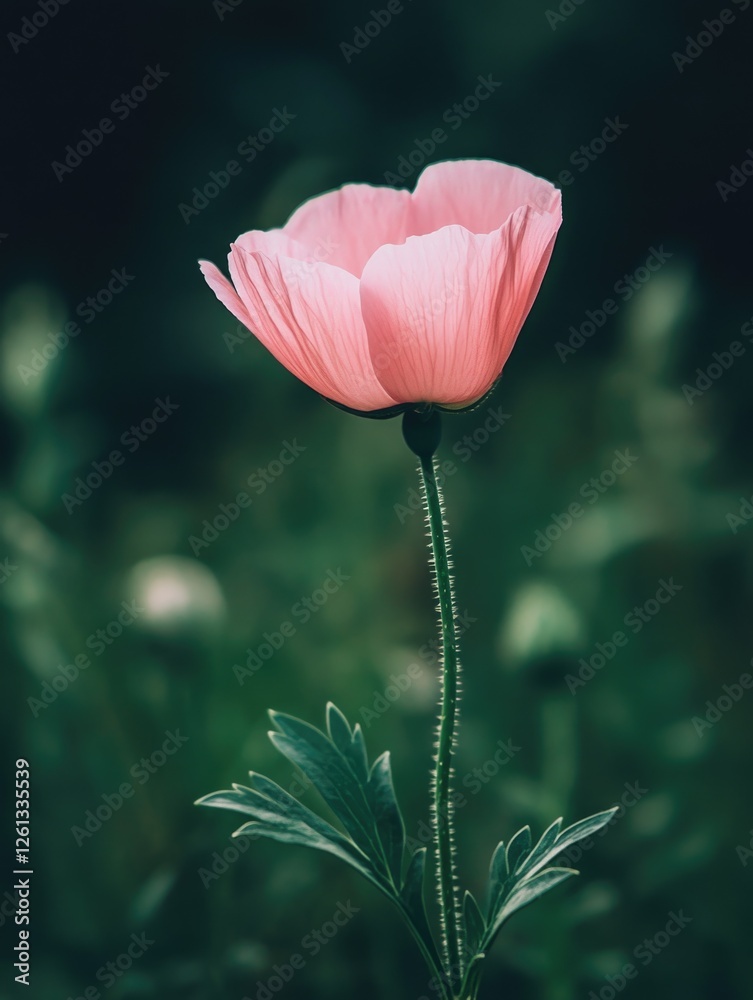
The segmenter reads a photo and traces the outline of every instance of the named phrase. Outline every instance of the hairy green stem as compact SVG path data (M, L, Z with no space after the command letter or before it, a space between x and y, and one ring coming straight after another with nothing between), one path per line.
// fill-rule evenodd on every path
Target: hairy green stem
M452 763L459 711L459 670L455 605L450 572L451 562L442 500L437 481L435 458L425 453L419 456L421 476L431 545L434 588L438 601L441 647L441 696L435 764L432 776L433 805L432 814L436 846L437 881L442 931L442 948L445 971L449 982L458 984L463 980L464 960L459 889L454 859L454 832L451 796Z

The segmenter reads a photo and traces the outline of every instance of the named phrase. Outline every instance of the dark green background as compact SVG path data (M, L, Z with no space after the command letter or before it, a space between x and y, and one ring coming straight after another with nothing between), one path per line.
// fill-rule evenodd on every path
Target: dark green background
M2 710L3 835L11 841L13 761L25 756L33 771L32 988L12 982L13 920L3 920L0 995L66 1000L95 985L110 999L249 998L343 902L359 914L284 987L284 997L412 999L431 994L407 934L383 901L334 860L260 841L205 889L199 871L229 846L234 817L193 808L193 799L259 769L288 787L295 777L265 739L269 705L321 724L328 698L356 721L412 662L422 668L407 692L365 730L372 755L388 747L411 834L427 818L436 664L419 652L434 634L421 514L403 512L418 481L397 421L366 421L334 410L282 369L252 338L228 349L236 325L205 286L195 262L204 255L223 265L228 243L245 229L278 226L303 199L348 181L379 183L489 74L501 85L428 159L492 156L555 180L569 166L575 179L563 192L565 220L544 286L494 396L480 411L447 419L440 457L457 465L445 486L461 610L473 619L463 639L465 704L457 765L459 780L492 759L500 739L521 748L458 813L462 881L480 892L493 846L528 821L537 832L561 812L570 821L619 801L628 782L646 791L581 860L583 875L512 921L490 959L482 997L563 1000L609 995L607 977L632 960L640 974L623 992L641 998L749 997L752 865L743 851L751 842L751 692L700 734L692 723L750 668L751 526L726 520L751 493L750 294L752 180L724 200L718 188L753 143L748 65L752 10L741 11L707 50L679 70L673 58L721 5L585 2L552 28L545 3L410 3L349 63L340 48L371 18L369 4L292 5L245 0L221 18L211 2L98 4L72 0L15 54L8 38L38 6L28 2L3 8L4 147L0 229L2 378L0 556L17 567L0 587L4 687ZM50 166L157 63L170 76L60 183ZM29 703L134 596L151 608L36 717ZM278 108L297 117L187 225L179 209ZM278 455L288 440L306 451L197 558L188 540ZM333 570L350 578L255 675L239 685L233 671ZM131 283L37 376L19 371L108 279L124 267ZM126 461L70 515L60 497L116 447ZM579 499L586 511L543 557L527 563L520 549ZM564 363L554 347L611 296L620 309ZM565 677L621 628L630 642L573 694ZM129 779L136 791L98 832L77 844L71 830ZM112 989L103 990L96 971L123 952L134 932L155 942ZM690 405L682 389L736 339L748 349ZM671 577L683 589L635 636L622 621ZM654 246L673 256L628 302L614 293L614 284L643 264ZM638 461L592 505L578 491L626 448ZM131 454L118 441L168 396L180 408ZM581 173L569 159L617 115L629 128ZM131 770L178 728L189 740L141 786ZM680 910L693 921L644 967L634 953ZM511 416L466 462L453 447L481 426L489 406ZM11 857L7 855L0 890L11 890Z

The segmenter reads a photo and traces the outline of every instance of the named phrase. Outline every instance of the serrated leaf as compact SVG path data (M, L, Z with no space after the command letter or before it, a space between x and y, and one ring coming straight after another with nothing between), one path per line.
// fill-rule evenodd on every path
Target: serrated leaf
M501 887L506 879L507 875L506 861L505 842L501 840L494 851L491 859L489 876L490 886L497 887Z
M571 846L601 830L609 823L618 810L618 807L613 807L579 821L562 831L559 835L547 857L547 861L551 860Z
M411 857L408 865L402 890L399 897L401 905L413 926L414 932L419 936L437 968L441 968L441 961L428 923L423 892L423 886L427 852L427 848L421 847Z
M467 890L464 895L463 904L464 928L465 933L464 937L468 961L472 960L478 952L486 930L486 923L474 896Z
M405 842L405 831L403 819L396 798L392 779L389 752L385 751L373 764L367 786L367 798L375 818L378 835L382 844L394 885L399 890L402 884L402 870Z
M352 739L352 732L349 723L343 714L332 702L328 702L326 708L326 714L327 730L329 737L342 753L347 756L350 750Z
M491 858L487 896L487 919L492 919L500 898L504 892L507 881L507 875L505 842L501 841L496 847Z
M368 766L365 745L359 728L360 739L357 738L343 714L331 701L327 706L327 729L331 740L350 765L361 784L365 784L368 779Z
M527 877L542 869L569 847L595 833L607 825L618 808L614 807L608 810L595 814L570 826L557 835L553 843L545 849L540 850L538 844L535 850L536 857L532 856L524 866L521 873Z
M197 804L217 808L226 808L252 816L252 821L235 831L235 835L254 831L268 838L321 850L337 856L366 876L372 882L376 881L376 874L368 858L346 837L269 779L252 773L252 779L260 784L260 790L235 784L233 789L212 793L198 800Z
M213 807L227 808L264 819L274 816L292 822L296 821L304 824L322 835L338 842L350 843L343 834L271 780L254 772L249 772L252 787L234 784L232 790L211 793L199 800L197 804Z
M270 732L269 737L275 747L308 777L345 828L353 840L369 858L387 870L387 862L378 836L374 817L366 798L365 789L346 760L335 745L320 731L309 724L290 716L270 712L270 717L281 732Z
M506 920L516 912L529 904L549 890L568 878L579 873L575 869L557 868L551 868L525 879L516 886L496 914L493 921L487 931L483 944L483 951L487 950Z
M360 724L356 724L353 729L353 738L354 752L363 763L363 774L368 775L368 758L363 733Z
M514 835L506 849L503 841L498 845L492 857L488 893L487 919L491 921L502 900L516 883L516 870L520 868L531 848L531 834L529 826L525 826Z
M370 769L361 726L351 728L345 716L332 704L327 706L327 734L292 716L269 712L277 731L269 734L272 743L310 780L346 831L341 832L271 780L251 772L252 787L235 785L231 791L212 793L196 803L239 811L251 817L234 835L254 834L285 842L311 847L336 855L365 876L401 910L438 983L441 978L441 962L429 928L423 898L423 882L426 848L413 854L401 886L401 875L405 844L405 828L394 791L388 753L381 755Z
M514 835L509 844L506 853L506 865L508 875L513 876L516 872L524 858L530 853L532 841L530 827L526 825Z
M570 868L546 866L570 846L602 829L612 818L616 810L612 808L584 819L561 831L562 819L558 819L546 829L532 850L529 828L523 828L514 836L503 855L503 844L499 844L491 858L487 928L479 949L486 951L503 924L514 913L556 885L579 872Z
M536 845L530 853L528 857L520 867L518 875L521 879L530 876L547 862L540 860L546 858L551 848L556 841L561 829L562 820L561 816L551 824L544 832Z
M352 845L347 842L341 846L322 837L313 831L297 829L292 824L278 823L271 823L259 820L250 820L232 833L233 838L253 834L282 843L286 843L309 848L331 854L347 864L378 888L384 891L383 883L366 858Z

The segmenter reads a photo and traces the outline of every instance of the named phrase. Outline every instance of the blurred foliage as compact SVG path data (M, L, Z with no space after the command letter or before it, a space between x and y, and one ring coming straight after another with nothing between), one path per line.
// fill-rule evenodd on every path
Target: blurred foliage
M228 242L245 229L280 225L300 200L350 180L381 183L489 73L501 86L426 159L493 156L555 180L569 166L575 181L564 189L565 223L541 294L490 405L511 416L466 455L463 439L483 425L485 410L447 419L440 458L455 463L445 485L462 613L465 704L456 774L468 800L459 815L462 879L477 891L495 843L528 821L537 833L560 812L568 821L621 801L628 785L645 790L581 861L584 876L512 921L495 950L481 995L559 1000L598 995L630 960L639 968L635 996L749 997L752 977L743 939L751 923L751 866L736 851L751 841L749 692L701 733L693 722L750 668L751 531L726 522L750 493L750 349L690 404L683 392L750 321L750 184L723 201L716 187L752 142L745 13L680 73L671 58L718 8L642 1L624 8L586 2L552 29L543 4L410 3L348 63L341 49L370 18L369 7L203 2L97 5L81 1L61 8L17 53L6 46L3 89L8 135L2 217L0 559L14 567L0 585L4 778L20 755L33 767L33 996L78 997L93 986L113 999L256 997L259 987L349 900L360 912L283 987L286 997L431 996L411 942L384 902L335 861L269 843L254 843L216 879L203 876L229 846L233 818L194 809L193 799L259 769L289 788L295 781L266 742L267 706L321 723L327 699L364 721L370 754L392 750L396 787L416 838L424 828L437 683L422 518L411 506L418 480L396 421L363 421L332 409L285 372L251 338L234 344L235 324L205 287L194 261L201 255L222 263ZM50 166L155 64L170 75L61 181ZM180 210L278 110L297 116L187 223ZM261 468L268 487L198 555L190 544ZM629 127L580 173L569 158L612 116ZM155 943L106 991L96 972L144 932ZM586 511L539 559L521 552L575 501ZM86 501L67 510L61 498L117 448L124 455ZM620 306L564 363L556 350L611 295ZM579 491L627 448L638 460L591 505ZM693 922L644 966L635 951L681 909ZM627 300L614 284L641 267L656 245L673 257ZM624 621L670 578L683 588L634 634ZM570 678L622 628L629 639L582 688ZM296 631L239 684L238 669L287 620ZM333 572L348 578L306 621L293 609ZM87 323L87 302L123 268L133 279ZM125 783L134 791L93 834L77 829ZM464 780L493 759L500 739L521 748L492 778ZM13 926L1 926L3 984L12 982ZM13 3L3 9L5 35L38 7ZM379 699L399 676L412 676L408 690L385 711ZM63 690L60 669L83 653L91 662ZM56 352L49 336L78 321L81 332ZM290 466L274 465L287 441L306 448ZM158 399L179 404L164 423L149 423ZM189 739L169 756L161 747L177 731ZM12 835L10 797L3 800L3 834ZM145 608L130 625L121 602ZM29 708L48 689L51 703Z

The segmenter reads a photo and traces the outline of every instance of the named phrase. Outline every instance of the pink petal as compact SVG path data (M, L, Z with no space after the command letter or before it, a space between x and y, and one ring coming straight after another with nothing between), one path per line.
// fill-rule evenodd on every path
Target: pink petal
M552 184L517 167L489 160L459 160L441 162L427 167L419 177L413 197L413 233L420 236L448 225L459 224L474 234L495 232L520 206L529 205L544 213L559 214L560 193Z
M232 284L212 262L200 259L199 264L201 271L210 287L218 299L232 314L243 325L250 328L251 322L249 315L238 294Z
M271 257L260 251L248 252L235 243L229 256L230 273L248 314L248 326L273 355L298 378L326 397L356 409L371 410L393 405L394 401L376 380L370 358L365 329L361 315L357 279L346 271L327 264L302 261L283 256Z
M313 259L305 246L294 239L281 228L267 230L254 230L244 233L236 238L235 245L240 247L247 252L260 251L271 257L283 255L300 260Z
M402 246L386 246L377 251L368 263L361 279L361 303L374 369L382 385L398 402L432 402L450 406L465 406L479 399L496 382L541 284L560 222L556 215L541 214L527 207L520 209L495 233L476 235L459 226L449 226L426 236L412 237Z
M284 227L285 234L304 245L315 259L340 267L359 278L367 261L382 244L402 244L408 235L411 206L411 196L407 191L361 184L350 184L307 201L294 212Z

